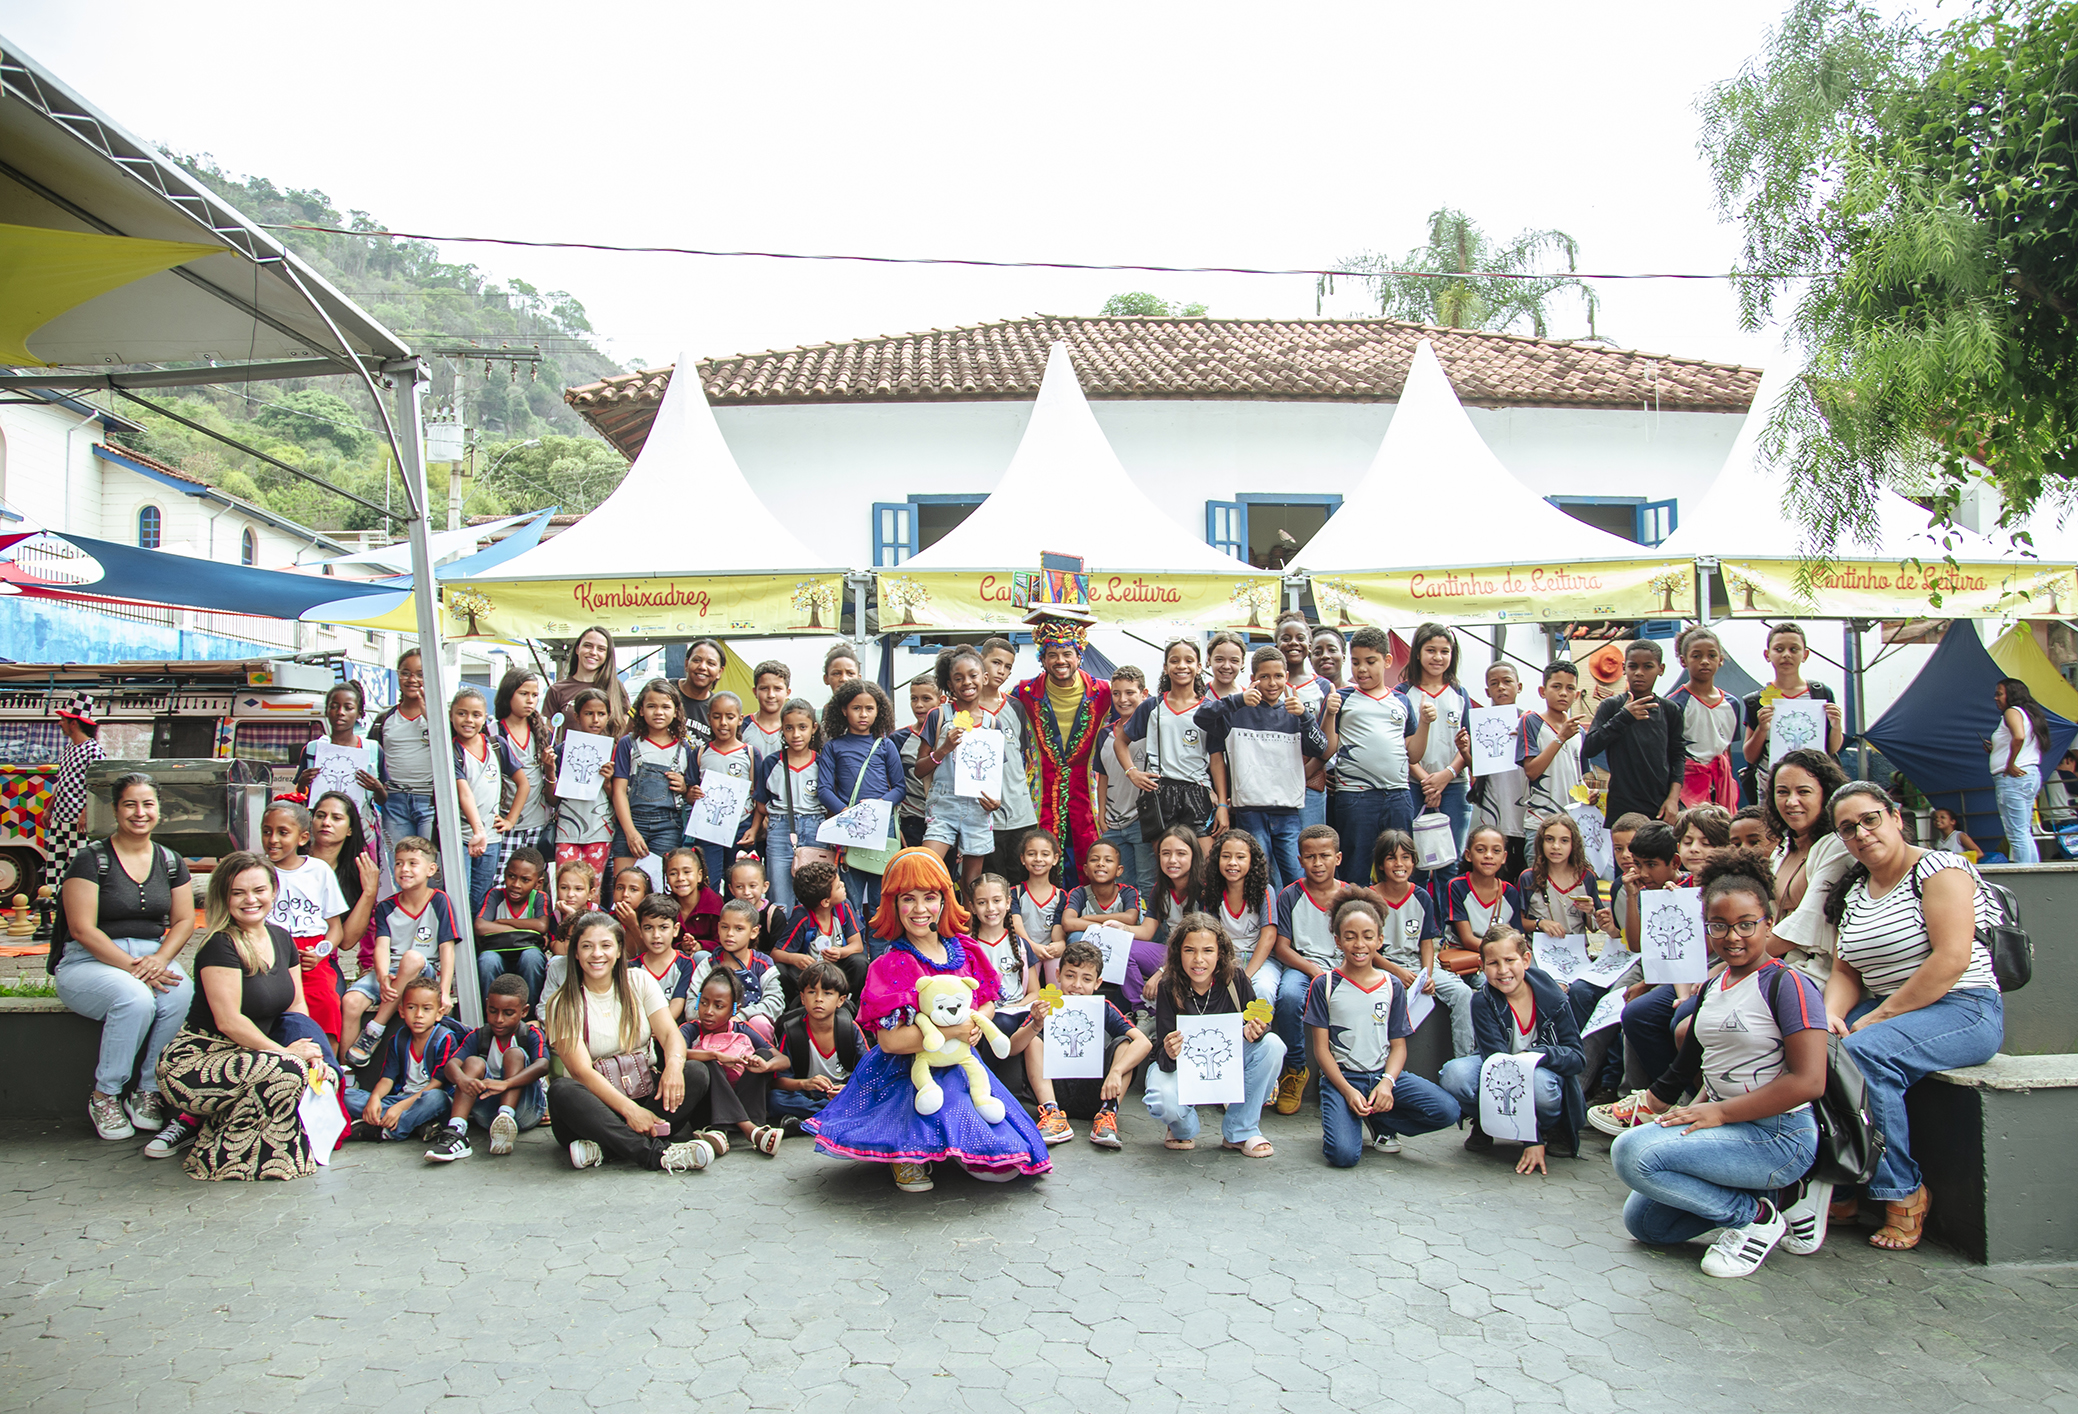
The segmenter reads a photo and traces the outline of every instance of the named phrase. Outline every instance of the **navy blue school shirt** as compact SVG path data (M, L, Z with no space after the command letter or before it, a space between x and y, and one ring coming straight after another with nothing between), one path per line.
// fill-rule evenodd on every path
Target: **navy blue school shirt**
M1612 697L1600 705L1580 747L1584 759L1605 756L1610 779L1605 805L1605 823L1632 811L1657 820L1672 787L1685 777L1687 754L1682 712L1664 697L1656 696L1644 720L1637 720L1627 711L1628 695Z
M1204 732L1206 752L1225 755L1229 803L1233 809L1291 813L1305 804L1305 760L1327 758L1326 739L1313 712L1290 713L1283 700L1249 706L1241 693L1204 703L1196 711L1196 721Z
M905 796L906 776L899 747L890 739L851 734L827 742L819 754L817 768L817 788L824 814L835 816L859 801L881 799L898 808ZM858 785L856 801L852 798L854 784ZM861 770L865 772L864 782L858 782Z
M546 1053L546 1040L541 1030L532 1023L522 1023L508 1044L507 1049L516 1047L522 1051L530 1065L539 1062ZM458 1052L458 1058L474 1057L487 1059L495 1038L487 1024L471 1031Z
M1481 939L1491 927L1502 922L1519 931L1523 927L1522 898L1516 886L1496 879L1499 893L1490 900L1480 897L1474 890L1472 877L1469 872L1449 881L1447 890L1448 904L1446 916L1450 923L1465 922L1471 925L1473 939Z

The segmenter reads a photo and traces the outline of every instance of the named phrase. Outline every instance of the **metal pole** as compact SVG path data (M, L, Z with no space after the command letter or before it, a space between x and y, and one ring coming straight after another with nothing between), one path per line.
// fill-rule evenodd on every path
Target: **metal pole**
M453 772L448 762L449 736L445 728L451 688L444 669L434 565L430 550L431 512L426 479L421 401L427 374L421 361L388 367L393 380L399 451L405 463L400 469L416 508L408 524L420 653L435 757L432 782L441 854L442 883L454 904L462 935L456 946L454 993L463 1022L473 1027L482 1025L484 1016L473 938L473 916L469 898L470 863Z
M1846 670L1848 701L1845 717L1847 730L1855 744L1857 779L1867 779L1869 769L1868 746L1864 737L1866 690L1862 657L1861 635L1868 622L1849 618L1844 627L1844 666Z

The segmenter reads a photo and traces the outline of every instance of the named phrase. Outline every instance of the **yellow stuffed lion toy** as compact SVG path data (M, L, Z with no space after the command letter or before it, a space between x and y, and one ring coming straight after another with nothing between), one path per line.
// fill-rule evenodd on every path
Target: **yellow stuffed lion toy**
M919 1115L935 1115L944 1105L945 1093L933 1076L933 1069L957 1066L964 1070L975 1111L990 1124L1001 1122L1006 1112L1004 1104L993 1096L989 1074L966 1042L950 1039L945 1032L963 1030L971 1022L979 1028L998 1058L1009 1054L1009 1038L986 1016L972 1011L971 998L980 984L972 978L954 975L920 977L916 985L918 997L917 1022L923 1036L923 1047L912 1062L911 1077L916 1090L915 1107Z

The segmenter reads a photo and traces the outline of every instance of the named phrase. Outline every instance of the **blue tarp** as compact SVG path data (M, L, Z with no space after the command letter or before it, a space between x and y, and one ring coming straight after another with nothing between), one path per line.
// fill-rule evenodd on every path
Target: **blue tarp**
M1888 711L1866 731L1866 738L1934 804L1967 814L1966 831L1981 842L2004 838L2004 828L1998 819L1985 740L1996 730L2000 717L1993 698L1993 686L2006 675L1987 653L1972 621L1954 620L1921 672ZM2042 755L2045 774L2053 769L2078 732L2078 725L2045 710L2048 721L2047 743Z
M315 604L396 594L395 586L362 584L337 578L244 567L66 533L58 536L94 558L102 570L101 578L85 584L37 582L18 575L11 577L25 594L104 599L295 620Z

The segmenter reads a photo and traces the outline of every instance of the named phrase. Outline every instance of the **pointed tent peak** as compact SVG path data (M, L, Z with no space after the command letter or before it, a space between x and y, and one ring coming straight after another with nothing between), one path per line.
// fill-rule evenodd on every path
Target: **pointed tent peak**
M1536 495L1504 466L1473 425L1427 339L1418 342L1401 395L1376 455L1355 489L1294 561L1293 569L1318 572L1359 572L1435 566L1493 564L1508 560L1522 546L1535 546L1540 559L1550 562L1629 558L1648 553L1635 544L1583 523ZM1391 540L1381 529L1411 522L1427 527L1417 543Z
M839 568L807 547L754 493L721 432L699 378L690 377L669 382L648 439L622 482L604 502L559 536L510 561L484 580L557 579L620 575L685 576ZM682 354L679 367L697 366Z
M1049 350L1046 369L1028 424L1007 469L988 497L951 534L904 562L904 569L929 570L1038 567L1043 552L1079 555L1094 570L1158 570L1184 574L1252 572L1243 562L1195 538L1152 501L1129 476L1095 418L1082 389L1065 342L1056 341ZM1102 505L1106 514L1091 516L1090 507Z

